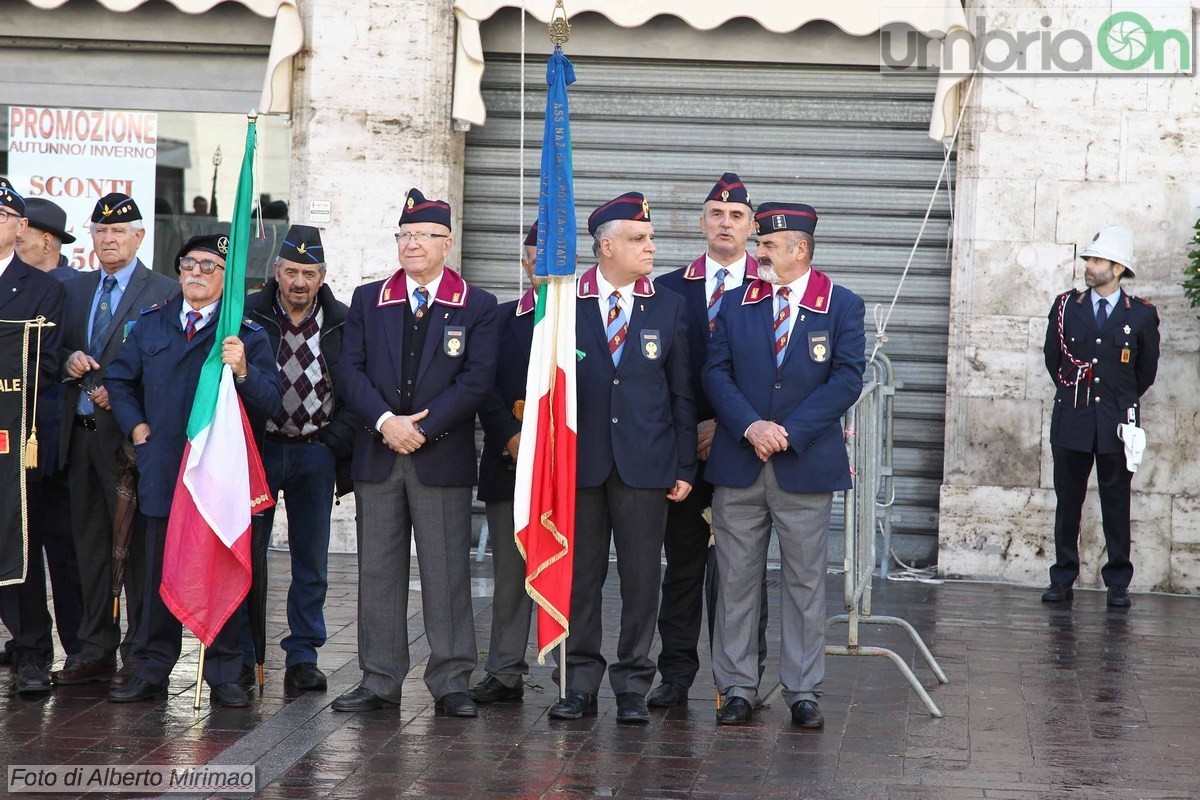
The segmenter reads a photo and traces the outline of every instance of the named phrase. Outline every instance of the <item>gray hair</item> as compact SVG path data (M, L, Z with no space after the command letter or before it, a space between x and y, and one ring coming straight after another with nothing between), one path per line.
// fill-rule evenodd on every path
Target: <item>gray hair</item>
M601 241L605 238L613 238L617 227L622 220L614 219L605 222L598 226L593 235L593 256L598 258L600 253Z
M145 230L144 220L132 220L127 223L114 223L117 224L128 224L131 231L135 233L140 230ZM94 235L96 226L102 224L115 224L103 222L99 223L89 221L85 227L89 235Z
M789 249L795 248L798 243L802 241L806 242L809 256L811 258L814 252L815 246L815 240L813 235L804 231L788 231L788 241Z
M281 264L285 260L281 258L283 257L276 255L273 266L277 269ZM323 275L326 271L326 262L319 262L314 265L319 267L319 270Z

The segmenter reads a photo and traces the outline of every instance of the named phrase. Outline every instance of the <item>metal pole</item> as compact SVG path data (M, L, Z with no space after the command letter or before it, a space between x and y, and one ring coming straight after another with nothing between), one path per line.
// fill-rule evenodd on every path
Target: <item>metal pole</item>
M194 710L199 710L201 706L201 698L203 682L202 678L206 649L205 645L201 642L197 672L195 697L194 702Z

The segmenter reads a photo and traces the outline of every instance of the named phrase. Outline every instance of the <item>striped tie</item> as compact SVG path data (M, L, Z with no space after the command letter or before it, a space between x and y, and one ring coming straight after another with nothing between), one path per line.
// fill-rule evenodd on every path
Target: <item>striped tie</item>
M104 344L113 319L112 293L117 284L117 279L112 276L106 276L103 280L102 288L92 325L92 335L89 344L89 353L95 358L99 358L99 352Z
M624 345L627 332L627 321L624 313L619 304L621 297L618 291L613 291L610 296L606 327L610 352L615 368L619 363Z
M791 291L785 286L779 289L777 294L776 309L774 324L775 346L775 358L777 366L777 371L781 368L786 352L789 336L789 328L788 321L791 313L788 299Z
M203 315L197 311L188 311L186 317L185 334L188 341L190 342L194 336L197 330L197 324Z
M416 307L413 313L415 319L420 320L426 312L429 300L429 295L428 290L424 287L418 287L415 291L415 297Z
M725 292L725 281L729 273L727 269L722 267L716 273L716 283L709 301L708 308L708 325L710 336L715 331L716 321L716 317L719 311L722 299Z

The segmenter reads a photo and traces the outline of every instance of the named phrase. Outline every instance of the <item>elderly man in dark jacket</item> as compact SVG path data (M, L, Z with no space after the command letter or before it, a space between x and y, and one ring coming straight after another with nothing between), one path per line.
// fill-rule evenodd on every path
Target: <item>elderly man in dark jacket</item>
M341 359L343 325L348 310L325 284L326 260L318 228L295 224L289 229L275 262L274 275L260 292L246 299L248 315L266 331L275 354L283 393L283 412L267 422L263 461L271 493L285 495L292 577L287 603L289 633L280 643L286 654L285 690L291 693L326 690L327 678L317 666L317 650L327 640L323 612L328 583L327 568L331 513L335 491L340 495L349 491L349 469L355 431L336 386L331 366ZM266 529L259 534L268 536L274 520L274 506L254 521ZM243 653L245 657L249 638L243 636Z

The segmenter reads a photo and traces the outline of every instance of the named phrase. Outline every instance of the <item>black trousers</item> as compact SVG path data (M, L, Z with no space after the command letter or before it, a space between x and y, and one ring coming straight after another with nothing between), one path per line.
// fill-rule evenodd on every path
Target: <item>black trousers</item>
M571 601L571 630L567 642L567 688L597 694L607 666L603 653L602 595L609 565L610 542L615 542L621 599L620 626L616 650L617 660L609 669L609 681L614 693L632 692L644 695L650 691L656 667L650 656L658 607L661 556L668 504L667 489L642 489L626 486L614 469L603 485L576 491L576 528Z
M719 589L719 578L715 561L709 551L710 526L702 514L712 504L713 486L699 478L685 501L669 504L664 544L666 563L662 585L662 596L657 623L661 642L658 670L662 680L687 689L692 685L699 669L698 643L704 608L709 610L709 642L711 647L713 632L712 613ZM759 671L761 676L765 668L768 611L766 599L766 578L764 573L762 609L759 622Z
M1051 582L1070 585L1078 578L1080 565L1078 545L1082 508L1086 496L1087 484L1094 462L1097 471L1103 526L1108 558L1100 573L1106 586L1127 588L1132 578L1130 512L1132 474L1126 467L1124 453L1098 454L1052 447L1054 484L1057 500L1055 527L1056 562L1049 570Z
M161 581L168 518L146 517L146 577L142 624L144 638L139 642L134 657L142 662L136 677L153 684L166 683L182 651L182 625L166 606L159 593ZM204 662L204 678L211 686L236 682L243 662L238 644L241 616L234 612L206 652Z
M42 528L31 519L28 528L26 580L21 583L0 587L0 618L11 633L14 664L18 666L27 662L40 663L52 650L50 617L46 604L45 570L42 559ZM29 481L27 485L26 506L31 510L40 505L42 486L40 482Z

